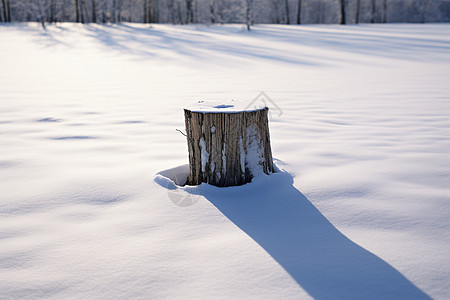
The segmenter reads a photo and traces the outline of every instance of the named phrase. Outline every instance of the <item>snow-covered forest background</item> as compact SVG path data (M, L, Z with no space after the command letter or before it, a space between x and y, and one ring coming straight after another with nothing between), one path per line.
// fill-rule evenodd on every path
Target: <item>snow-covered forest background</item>
M0 22L27 22L32 21L51 22L109 23L126 22L149 23L172 23L176 24L199 23L251 23L296 24L337 24L408 22L414 23L433 22L450 22L450 0L444 0L166 0L38 0L0 0Z

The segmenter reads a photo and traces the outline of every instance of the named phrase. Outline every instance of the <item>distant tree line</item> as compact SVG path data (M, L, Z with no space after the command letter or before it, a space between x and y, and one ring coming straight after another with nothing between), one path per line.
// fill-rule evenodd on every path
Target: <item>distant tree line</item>
M0 22L41 22L44 27L45 23L66 22L91 23L117 23L124 22L184 24L197 23L245 23L249 27L255 23L294 24L312 24L316 23L325 24L383 23L392 22L450 22L450 0L444 0L0 0Z

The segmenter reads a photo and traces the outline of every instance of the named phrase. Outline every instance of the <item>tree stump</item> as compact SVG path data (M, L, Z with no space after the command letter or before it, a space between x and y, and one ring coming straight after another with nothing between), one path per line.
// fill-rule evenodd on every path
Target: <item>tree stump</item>
M268 107L241 108L233 102L229 105L215 105L200 101L194 105L184 109L189 156L189 173L187 185L197 185L203 182L221 187L242 185L251 181L253 177L262 173L269 174L274 172L270 141L268 122Z

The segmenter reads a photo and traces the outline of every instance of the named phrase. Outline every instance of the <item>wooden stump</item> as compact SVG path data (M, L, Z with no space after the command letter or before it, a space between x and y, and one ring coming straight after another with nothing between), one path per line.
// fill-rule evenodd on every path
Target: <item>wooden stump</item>
M241 185L250 182L253 177L263 172L269 174L274 172L268 124L268 107L245 109L240 109L235 105L211 105L200 101L198 104L184 110L189 154L189 176L186 184L197 185L203 182L220 187Z

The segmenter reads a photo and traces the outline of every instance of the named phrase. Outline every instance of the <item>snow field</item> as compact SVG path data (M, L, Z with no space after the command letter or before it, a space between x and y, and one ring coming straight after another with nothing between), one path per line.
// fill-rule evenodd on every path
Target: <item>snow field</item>
M420 291L436 299L447 299L450 294L449 219L450 171L450 40L448 24L401 24L346 26L287 26L261 25L248 32L240 25L220 26L123 25L113 26L62 24L44 32L35 24L0 25L0 104L0 289L3 298L110 298L170 298L321 299L339 295L343 298L389 298L387 287L404 291L393 298L426 297ZM196 204L182 208L171 201L167 180L152 180L158 172L188 163L186 139L175 129L184 129L183 106L198 100L222 102L232 99L250 101L264 90L282 111L281 117L274 109L270 123L272 150L278 167L288 172L260 178L250 185L225 191L205 186L176 192L198 195ZM353 266L357 261L372 281L354 280L360 270Z

